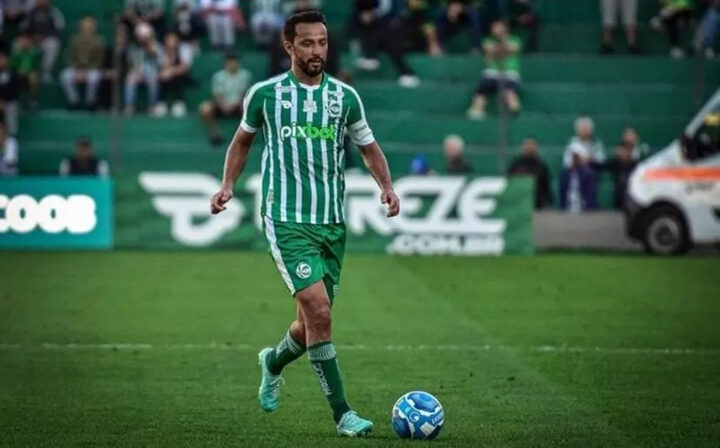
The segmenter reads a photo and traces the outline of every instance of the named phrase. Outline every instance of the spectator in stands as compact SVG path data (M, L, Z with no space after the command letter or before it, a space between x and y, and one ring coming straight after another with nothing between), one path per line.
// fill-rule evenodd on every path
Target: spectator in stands
M522 44L520 38L509 33L508 29L504 22L499 21L492 23L491 30L492 35L484 40L483 45L486 61L486 68L483 73L482 78L477 88L470 108L467 112L468 119L481 120L486 117L486 111L487 95L499 91L511 113L519 113L521 105L518 95L520 83L520 57L522 49Z
M65 26L65 21L63 16L59 9L51 5L50 0L35 0L35 7L27 14L26 18L21 25L22 29L29 34L36 43L40 49L42 54L42 78L43 83L50 83L52 80L52 72L61 49L60 36Z
M212 99L201 104L199 108L199 112L209 131L211 142L215 146L222 143L222 137L216 118L241 118L243 111L243 98L246 90L250 87L252 76L248 70L242 69L238 57L234 54L230 53L225 56L225 68L212 76Z
M464 157L465 143L461 136L455 134L451 134L446 136L443 142L443 148L445 153L447 165L446 168L448 174L461 175L472 173L473 169Z
M190 72L192 61L192 50L186 47L182 47L178 36L174 33L168 33L164 38L163 59L159 78L161 85L161 93L163 98L163 102L159 104L158 115L163 116L166 114L169 104L171 112L174 117L180 117L184 116L186 112L185 97L185 90L191 83Z
M597 208L596 178L594 169L588 162L583 152L577 146L570 151L570 166L563 169L560 181L560 208L575 213L577 213L588 210L593 210Z
M636 161L640 160L649 154L649 148L647 144L641 143L639 135L636 129L632 127L627 127L623 132L621 141L621 145L630 148L632 159Z
M527 43L524 47L528 53L537 51L539 47L540 23L540 19L531 0L511 0L509 7L510 19L510 25L514 28L525 28L529 30L529 34Z
M406 46L409 51L418 52L427 52L432 55L437 56L442 55L442 49L439 42L436 26L431 19L431 8L428 0L407 0L407 4L401 15L403 30L403 35L406 41Z
M163 58L162 49L155 38L153 28L145 23L140 23L135 29L136 40L130 47L128 51L129 64L128 73L125 79L124 94L125 114L133 115L137 88L139 84L143 84L147 87L148 103L148 109L153 117L158 113L157 105L159 97L159 74Z
M482 27L477 0L446 0L436 21L437 30L440 43L444 48L449 37L463 29L467 29L470 34L470 41L473 52L479 54L482 41Z
M173 14L173 31L179 36L181 43L181 47L190 48L194 55L199 52L200 48L198 41L203 31L204 26L198 12L198 4L196 0L175 0L175 6Z
M708 0L708 8L703 17L701 26L700 47L706 58L711 59L715 57L715 44L720 33L720 0Z
M629 141L622 141L617 149L615 157L602 165L602 168L611 172L613 177L614 187L613 204L616 209L623 209L627 196L629 179L638 162L633 153L636 148Z
M595 138L594 133L594 123L592 119L588 117L578 117L574 122L575 136L572 137L565 150L563 158L563 166L570 169L573 165L573 157L578 156L583 164L595 165L599 165L605 162L605 149L603 143Z
M34 5L34 0L0 0L0 8L2 9L4 26L19 26L25 19L28 13Z
M129 48L130 46L127 28L123 26L118 26L115 31L114 43L105 49L103 68L103 77L100 90L99 102L101 107L107 109L111 108L117 102L116 106L121 107L122 100L119 96L114 100L116 86L118 94L121 90L121 86L126 78L129 68Z
M164 35L165 29L165 0L125 0L125 8L123 18L123 22L128 30L134 30L140 23L146 23L151 25L156 36L160 38Z
M422 154L417 154L419 155L414 156L410 164L410 174L418 176L435 175L435 171L431 168L430 164L426 156Z
M252 0L251 7L251 18L250 23L252 35L255 43L259 48L265 50L270 48L274 41L277 35L283 27L285 19L282 8L282 0Z
M16 136L18 129L19 103L19 94L21 89L22 81L16 72L11 68L7 53L4 49L0 49L0 106L3 116L3 122L10 136Z
M41 63L41 55L40 51L35 45L30 35L22 31L16 39L10 61L11 67L19 76L24 86L29 90L30 96L30 104L31 108L36 108L37 104L39 85L39 74Z
M18 149L17 142L13 137L9 136L4 126L0 126L0 176L15 176L18 172Z
M691 0L661 0L662 7L659 14L650 21L651 27L657 31L664 31L668 34L671 47L670 53L673 58L680 59L685 57L685 52L681 46L679 29L681 24L688 24L692 19L692 7Z
M323 6L323 0L284 0L282 7L283 14L287 17L293 13L311 10L321 10Z
M399 72L398 82L401 87L412 88L419 86L420 81L406 61L403 41L401 37L402 29L394 24L392 14L392 0L355 0L352 22L352 27L356 31L362 47L362 56L356 60L357 67L362 70L375 70L379 68L378 52L382 51L386 52Z
M523 141L522 148L522 154L514 159L509 170L509 175L529 175L533 176L535 185L535 208L539 209L551 206L553 201L550 185L550 174L546 163L540 158L538 148L538 141L533 137L528 137Z
M93 147L91 142L87 137L82 137L76 141L76 152L71 158L62 160L59 169L60 176L98 176L105 177L109 175L109 167L106 161L96 158L93 153Z
M625 32L627 46L630 53L638 54L637 37L637 13L638 5L637 0L600 0L601 4L603 27L603 37L601 51L604 55L614 52L614 33L617 25L618 15L621 16Z
M246 22L237 0L201 0L201 9L206 18L206 23L211 43L214 49L219 50L229 50L233 48L235 44L235 28L242 30L246 29Z
M102 77L102 68L105 42L96 32L96 20L91 16L85 16L81 21L79 27L79 33L72 38L67 54L68 66L61 74L61 82L71 109L77 109L80 101L77 88L78 84L84 84L86 88L85 104L91 109L96 108L97 93Z

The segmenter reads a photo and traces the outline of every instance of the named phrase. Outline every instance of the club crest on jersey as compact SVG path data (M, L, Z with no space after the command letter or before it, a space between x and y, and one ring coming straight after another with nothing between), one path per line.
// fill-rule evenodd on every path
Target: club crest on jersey
M316 102L311 99L308 99L304 101L303 108L303 112L306 113L316 113L317 111L317 106Z
M339 102L335 100L329 100L326 105L326 108L328 112L329 117L331 118L335 118L340 117L340 116L342 112L342 108Z
M304 262L300 262L297 266L296 271L296 275L301 279L305 279L309 278L312 274L312 270L309 264L308 264Z

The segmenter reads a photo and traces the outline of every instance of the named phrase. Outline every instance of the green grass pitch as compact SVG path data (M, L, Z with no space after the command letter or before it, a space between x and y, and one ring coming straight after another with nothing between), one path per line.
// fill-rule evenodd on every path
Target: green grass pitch
M294 306L267 254L170 252L62 253L0 253L0 447L407 447L409 442L396 439L388 420L393 401L403 393L418 388L435 394L446 408L446 425L433 447L720 447L720 259L707 258L657 259L631 256L551 255L522 258L400 258L348 256L334 313L334 338L350 404L377 424L375 434L368 440L340 440L335 435L328 407L305 357L287 368L280 408L273 414L262 413L256 400L258 382L257 349L277 343L294 315Z

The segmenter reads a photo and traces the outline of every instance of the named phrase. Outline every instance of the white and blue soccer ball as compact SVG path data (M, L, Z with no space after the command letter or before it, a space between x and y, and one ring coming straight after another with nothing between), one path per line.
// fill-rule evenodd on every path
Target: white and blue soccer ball
M395 431L399 437L406 438L430 440L435 438L439 433L444 423L444 411L442 405L435 397L428 393L423 391L413 391L405 394L399 398L393 407L392 412L392 424Z

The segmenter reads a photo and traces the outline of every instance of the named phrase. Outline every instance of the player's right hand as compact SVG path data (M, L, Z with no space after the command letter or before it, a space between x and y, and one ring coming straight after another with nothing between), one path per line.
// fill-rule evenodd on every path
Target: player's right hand
M217 214L223 211L227 208L225 204L231 200L233 196L231 189L223 189L218 192L212 196L211 201L211 214Z

